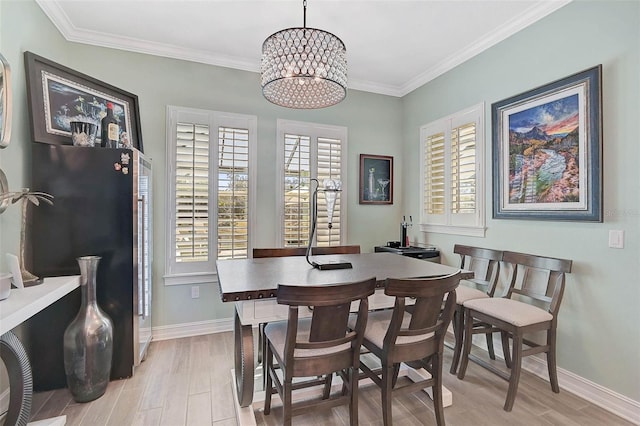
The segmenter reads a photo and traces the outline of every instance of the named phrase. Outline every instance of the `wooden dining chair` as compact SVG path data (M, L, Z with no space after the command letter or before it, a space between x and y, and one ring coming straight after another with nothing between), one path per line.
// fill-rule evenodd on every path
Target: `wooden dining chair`
M306 256L307 247L280 247L278 248L254 248L252 252L253 258L270 258L275 257L302 256ZM311 255L351 254L359 254L361 250L359 245L344 245L342 246L332 246L312 247L311 251ZM261 363L265 357L264 332L265 322L258 325L258 362Z
M559 390L556 367L556 340L557 318L565 286L565 274L571 272L572 261L568 260L504 251L503 262L511 265L508 290L505 297L468 300L464 303L465 321L464 348L458 373L458 379L464 379L471 350L473 334L501 332L504 357L509 372L505 372L494 365L477 360L478 363L508 381L509 385L504 410L511 411L515 400L523 357L540 353L546 353L549 377L552 391L557 394ZM546 332L546 342L541 344L528 339L523 335L542 331ZM484 327L473 327L474 321L484 323ZM512 352L508 339L512 340Z
M283 404L283 425L290 425L292 416L316 409L326 409L343 404L349 404L350 424L354 426L358 425L358 374L360 349L368 313L368 297L375 292L376 278L372 278L359 282L322 286L302 286L278 285L277 302L289 306L288 320L270 323L264 328L266 349L266 378L264 414L270 414L272 394L278 392ZM300 401L294 404L292 398L292 390L321 385L325 387L322 399ZM343 382L342 392L331 396L324 377L335 372L340 376ZM308 306L313 306L312 318L298 319L298 311ZM349 316L352 301L360 301L357 314ZM307 380L292 382L295 377L303 377ZM353 320L352 328L347 327L350 316ZM282 371L282 380L276 372L278 368Z
M385 283L385 295L395 297L394 309L370 312L364 333L363 346L380 360L382 369L375 369L361 362L360 369L381 388L383 422L385 426L392 425L392 395L398 393L415 392L428 387L432 388L436 422L440 426L445 424L442 394L442 374L444 339L455 309L456 299L456 289L460 280L460 271L452 275L434 278L420 279L387 279ZM423 368L431 374L431 378L397 387L396 383L401 362L415 369ZM412 309L406 310L406 298L416 299ZM350 320L350 326L355 327L355 320Z
M498 281L503 251L455 244L453 252L460 255L460 268L474 272L474 278L461 280L460 285L456 291L456 307L452 322L454 337L453 356L450 371L451 375L456 373L464 341L464 302L469 300L493 297ZM491 359L495 359L492 333L487 333L486 338L489 355ZM480 322L476 327L484 327Z

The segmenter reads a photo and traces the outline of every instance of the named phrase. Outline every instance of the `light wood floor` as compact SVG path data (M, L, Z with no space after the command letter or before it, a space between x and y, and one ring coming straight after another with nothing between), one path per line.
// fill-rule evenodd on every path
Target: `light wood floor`
M67 389L34 394L31 421L62 415L67 415L67 425L161 425L165 426L236 425L230 380L230 371L233 367L233 340L231 332L157 342L151 344L147 358L136 371L134 378L111 382L105 395L95 401L84 404L75 403ZM572 426L633 425L565 391L555 395L550 389L548 383L526 372L522 376L513 412L507 413L502 408L507 388L506 382L475 364L470 362L465 380L461 381L446 372L444 379L445 384L453 393L453 406L445 409L445 418L449 426L517 425L553 425ZM397 397L393 404L394 425L436 425L432 405L425 393L419 393ZM360 389L359 416L361 425L381 425L380 391L374 384ZM348 425L347 407L340 407L329 411L294 417L294 425ZM280 425L281 411L279 400L275 398L270 416L263 416L261 406L255 410L258 425ZM445 348L445 371L449 367L451 351Z

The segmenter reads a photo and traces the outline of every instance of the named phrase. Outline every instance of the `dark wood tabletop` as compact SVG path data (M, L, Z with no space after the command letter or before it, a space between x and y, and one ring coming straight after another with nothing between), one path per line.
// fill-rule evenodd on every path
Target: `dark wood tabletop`
M350 254L313 256L309 258L324 263L335 261L346 261L352 263L353 269L321 270L312 268L303 256L250 259L218 260L216 265L221 298L223 302L260 299L275 297L278 284L299 285L324 285L360 281L374 276L381 286L385 278L416 278L448 275L457 272L457 268L390 253L365 253L361 254ZM473 278L472 272L464 272L463 278Z

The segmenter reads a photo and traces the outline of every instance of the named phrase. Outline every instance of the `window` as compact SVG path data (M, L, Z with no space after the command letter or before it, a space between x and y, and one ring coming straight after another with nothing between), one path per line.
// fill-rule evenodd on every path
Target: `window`
M169 106L167 110L167 158L169 165L167 188L167 252L165 284L177 284L214 281L215 259L247 258L250 249L255 197L254 161L255 157L257 120L255 116L242 115Z
M280 217L278 244L283 247L307 246L311 222L310 210L311 206L310 198L315 188L315 183L311 186L312 178L318 179L321 188L325 179L341 180L342 189L336 201L332 219L332 229L328 227L327 204L321 191L318 195L318 220L314 245L323 246L343 245L346 238L346 208L347 202L346 179L346 165L347 131L345 127L331 126L283 120L277 120L278 155L279 165L278 170Z
M468 109L423 126L420 131L421 175L421 231L476 236L484 236L485 217L484 166L484 102Z

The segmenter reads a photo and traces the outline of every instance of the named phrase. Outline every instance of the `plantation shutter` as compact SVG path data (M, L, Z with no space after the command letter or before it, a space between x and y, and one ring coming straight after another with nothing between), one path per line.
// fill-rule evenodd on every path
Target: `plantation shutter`
M310 165L311 137L302 135L285 134L284 163L284 236L283 247L294 247L307 245L310 228L310 182L311 172Z
M484 104L480 104L420 127L421 171L422 175L421 186L422 207L421 216L421 230L428 232L439 232L459 235L484 236L485 230L483 160L484 162Z
M424 187L425 213L432 215L443 215L445 212L445 186L446 182L445 167L445 132L435 133L427 136L424 142L424 171Z
M308 245L308 241L311 224L311 198L315 189L315 182L311 185L311 178L317 179L322 190L325 179L341 180L343 171L342 163L344 150L342 140L334 138L322 137L313 137L308 135L291 132L284 132L284 192L283 247L296 247ZM324 192L318 191L318 220L316 230L316 240L315 245L322 246L340 245L342 228L341 213L342 197L339 195L336 201L332 218L332 229L328 228L327 206Z
M175 262L179 263L192 262L205 262L209 260L209 162L209 152L210 146L209 129L208 125L178 122L176 128L176 136L175 195Z
M342 170L341 141L336 139L318 138L317 149L317 177L321 189L324 185L324 180L329 179L340 180ZM322 192L318 193L318 219L316 235L318 246L329 246L340 245L341 226L340 215L341 198L339 194L336 200L332 220L332 228L328 229L328 221L326 200Z
M474 214L476 207L476 123L472 122L452 129L451 137L451 210L452 214Z
M218 199L217 232L217 259L246 258L248 249L248 216L249 194L248 188L249 174L249 129L225 127L220 126L218 130L218 158L217 162L218 170L218 188L217 195Z

